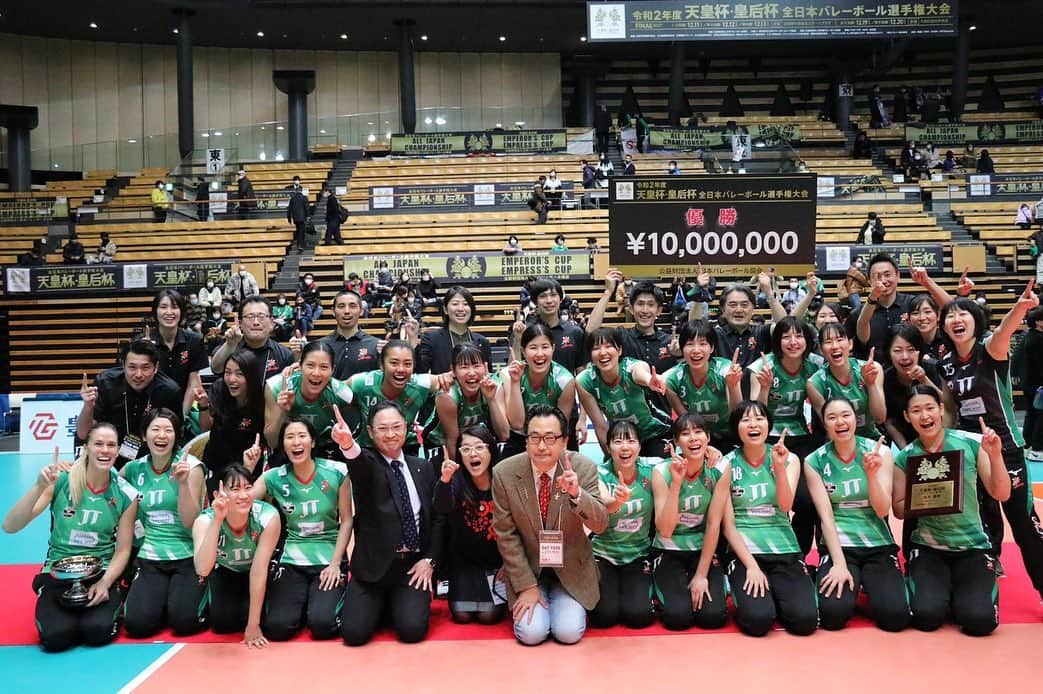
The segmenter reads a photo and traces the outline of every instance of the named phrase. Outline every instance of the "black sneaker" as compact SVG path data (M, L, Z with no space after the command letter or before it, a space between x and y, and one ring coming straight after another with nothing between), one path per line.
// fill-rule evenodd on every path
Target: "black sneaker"
M996 558L994 562L994 571L997 578L1006 578L1005 570L999 558Z

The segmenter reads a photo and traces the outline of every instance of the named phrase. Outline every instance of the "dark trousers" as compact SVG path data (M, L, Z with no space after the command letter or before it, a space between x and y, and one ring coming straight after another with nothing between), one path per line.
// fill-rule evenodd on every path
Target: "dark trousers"
M382 578L375 582L363 581L353 575L347 587L341 618L341 633L345 643L350 646L364 645L372 639L384 610L389 609L392 626L399 640L406 643L419 642L426 637L429 628L431 595L428 591L414 588L409 585L410 576L406 573L421 556L417 553L411 553L402 558L396 558Z
M333 638L340 627L340 613L344 598L344 589L342 585L327 591L319 587L319 575L326 566L298 566L279 564L268 585L265 611L262 616L262 630L271 641L285 641L291 639L306 625L313 639L320 640Z
M1043 528L1034 507L1032 486L1022 448L1003 450L1004 462L1011 479L1011 494L1008 500L1001 504L989 496L979 486L979 497L981 504L981 516L985 522L992 546L992 554L999 558L1003 536L1003 525L1000 509L1010 525L1013 537L1021 552L1023 561L1034 588L1043 596Z
M326 221L326 226L324 238L324 242L328 244L332 243L341 244L343 243L340 230L341 222L336 218L328 218Z
M153 207L154 219L154 223L163 223L166 221L167 213L166 209L162 207Z
M169 626L176 635L190 635L203 630L206 626L205 609L205 584L197 576L192 558L169 561L157 561L140 558L136 560L135 571L125 604L125 627L128 635L134 638L148 638Z
M299 222L294 222L295 227L294 242L299 248L304 246L306 241L306 221Z
M907 567L913 626L923 631L933 631L942 625L947 612L951 608L954 622L968 635L981 636L990 634L998 624L998 589L993 557L983 550L970 550L959 552L944 552L914 544Z
M897 558L898 548L894 546L873 548L844 548L843 553L848 569L856 584L853 591L845 584L839 597L832 595L827 597L819 593L819 607L820 623L823 629L836 630L844 627L855 611L857 597L860 589L865 591L869 598L873 620L880 629L887 631L899 631L908 626L911 617L906 586ZM817 574L819 588L833 565L831 557L823 552Z
M58 581L43 573L34 576L32 586L38 598L35 610L35 620L42 648L49 653L63 651L78 645L101 646L110 643L117 635L119 614L122 601L122 594L117 586L110 587L108 599L99 605L85 608L67 608L60 602L60 596L70 587L70 583Z
M209 607L208 611L210 627L213 632L219 634L244 632L248 619L250 598L249 591L249 572L236 572L221 566L215 566L208 577Z
M651 602L651 569L649 560L643 557L627 564L616 565L600 557L595 557L599 575L600 598L598 604L588 613L589 625L598 628L608 628L620 623L628 627L637 629L649 626L654 620Z
M596 146L598 154L604 154L608 153L609 132L596 132Z
M736 609L736 621L741 631L752 636L763 636L769 631L777 617L785 629L795 635L809 635L815 631L818 621L816 593L805 564L799 554L754 555L758 565L768 579L769 588L763 597L753 597L743 589L747 574L745 566L735 558L728 560L727 575Z
M547 222L549 210L549 203L546 203L537 213L537 224L544 224Z
M1023 430L1023 434L1028 448L1037 451L1043 451L1043 410L1037 409L1028 401L1026 410ZM1035 388L1026 389L1027 397L1034 396Z
M664 551L656 560L654 572L655 587L660 606L662 623L669 630L684 630L694 626L704 629L717 629L723 627L727 620L728 614L723 571L716 557L711 564L707 577L709 585L709 598L704 596L700 610L695 610L689 585L694 575L702 552Z

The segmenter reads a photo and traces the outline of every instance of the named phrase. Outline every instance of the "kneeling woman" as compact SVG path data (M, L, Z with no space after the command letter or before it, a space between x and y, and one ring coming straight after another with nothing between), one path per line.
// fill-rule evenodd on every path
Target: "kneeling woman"
M117 582L127 565L132 550L134 521L137 513L137 490L117 475L114 466L119 445L116 429L108 423L99 423L90 430L82 455L71 465L58 462L57 449L53 462L42 469L33 485L8 513L3 522L4 531L12 534L21 530L46 509L50 511L50 533L46 558L42 571L33 579L33 589L38 595L35 611L35 621L43 650L53 652L62 651L80 644L98 646L110 643L117 633L117 620L121 604L121 595ZM49 576L55 561L78 555L86 555L100 559L105 574L89 587L87 606L74 608L65 606L60 597L70 586Z
M722 475L715 492L730 495L730 505L726 510L723 529L734 556L728 563L727 574L736 608L736 622L744 633L761 637L770 630L776 616L787 631L796 635L809 635L816 630L818 619L815 591L788 518L800 472L801 461L785 448L786 431L782 432L778 442L769 447L767 438L772 426L772 419L765 405L757 401L745 401L731 414L731 423L741 442L740 448L725 456L717 466Z
M317 436L310 422L291 415L283 424L278 438L289 462L265 472L253 487L253 498L267 500L281 509L286 523L286 537L277 568L268 588L268 606L262 619L264 632L273 642L291 639L306 623L314 639L330 639L339 631L339 609L344 593L344 563L352 525L352 504L350 484L345 464L313 457Z
M639 459L640 445L639 434L635 424L621 419L611 426L608 433L610 459L598 467L600 493L609 516L608 529L592 538L592 547L599 574L600 598L598 604L589 614L591 626L606 628L621 623L632 628L644 628L654 620L650 597L651 581L649 556L653 508L651 476L653 465L658 459Z
M1011 482L1003 458L1003 448L1001 438L980 419L981 436L944 428L942 399L937 390L929 386L917 385L912 388L904 414L919 437L896 455L892 505L896 517L904 518L906 511L906 477L911 460L919 456L932 456L944 451L957 451L963 455L963 510L954 514L921 516L911 537L912 546L907 567L913 626L930 632L940 627L950 609L956 624L968 635L989 635L998 625L998 589L990 541L981 520L976 479L980 480L988 495L1000 502L1007 501L1011 492Z
M485 425L464 428L458 438L456 447L459 464L449 458L440 463L441 477L434 490L434 508L436 513L445 514L449 528L448 547L449 606L453 620L459 623L479 622L483 624L494 624L501 620L506 610L506 588L496 577L502 563L492 525L493 505L491 489L492 474L491 469L497 458L496 439Z
M876 442L856 435L856 416L853 404L844 398L833 398L824 403L822 420L829 442L815 451L805 460L804 469L810 493L818 512L823 544L819 548L820 560L818 574L820 625L830 630L843 628L854 612L859 589L864 590L869 598L872 616L878 627L886 631L900 631L909 624L910 614L904 579L897 561L898 550L887 521L891 509L893 462L889 448L883 445L883 437Z
M204 467L202 461L187 453L175 455L174 449L180 424L177 416L168 409L160 408L151 412L145 419L144 428L148 454L127 464L120 472L139 492L138 526L142 531L134 575L125 604L125 627L130 637L147 638L170 626L175 635L190 635L205 628L205 589L194 569L191 527L199 513L204 488Z
M236 464L226 468L211 506L200 514L193 526L195 569L199 576L206 578L209 591L209 617L211 628L215 633L244 632L243 643L250 647L262 647L268 644L261 630L260 623L270 562L280 535L281 523L277 510L268 503L252 499L252 474L246 467Z
M657 532L652 544L659 553L655 563L654 580L661 607L661 619L667 629L682 630L695 625L705 629L721 628L727 620L727 610L724 575L716 554L724 512L727 505L727 490L720 491L721 472L713 467L708 455L710 436L707 424L701 415L691 413L680 416L674 423L672 429L674 444L681 451L655 467L652 477Z

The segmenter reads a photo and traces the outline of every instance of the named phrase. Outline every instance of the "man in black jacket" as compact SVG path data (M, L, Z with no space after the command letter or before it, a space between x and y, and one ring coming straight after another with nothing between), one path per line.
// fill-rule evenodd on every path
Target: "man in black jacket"
M405 418L397 403L385 401L376 405L370 413L368 425L376 450L362 449L354 440L348 427L335 407L337 421L331 434L347 463L355 502L354 546L350 560L351 578L346 590L341 617L341 632L346 645L357 646L367 643L373 636L385 607L390 607L392 625L400 641L410 643L422 641L428 632L433 571L441 551L445 516L433 512L433 495L436 479L432 466L427 462L403 452L407 426Z
M607 110L606 106L602 105L599 110L595 112L594 121L594 127L597 140L597 150L598 154L607 154L609 135L611 128L611 117Z
M294 245L299 249L305 246L306 225L309 214L309 203L302 190L300 178L295 176L293 180L287 211L287 221L295 225Z
M195 199L197 206L197 219L200 221L207 221L209 214L209 192L208 185L204 177L200 176L197 179L196 195Z
M239 219L248 219L253 211L257 208L254 189L244 170L238 170L238 184L237 197L240 202L238 204Z

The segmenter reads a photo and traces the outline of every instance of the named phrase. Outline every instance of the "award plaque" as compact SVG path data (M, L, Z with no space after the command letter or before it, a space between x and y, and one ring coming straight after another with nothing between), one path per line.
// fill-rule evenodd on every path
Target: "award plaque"
M953 514L963 512L964 460L962 451L942 451L937 453L910 456L907 460L906 477L905 517L912 518L923 516Z
M100 576L102 572L102 561L96 557L84 555L79 555L62 559L52 564L50 573L55 579L71 582L71 586L61 595L60 600L62 604L68 607L79 608L86 606L89 601L88 590L84 582L89 581Z

